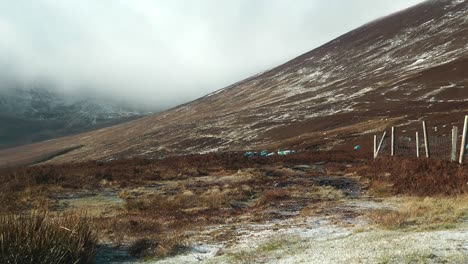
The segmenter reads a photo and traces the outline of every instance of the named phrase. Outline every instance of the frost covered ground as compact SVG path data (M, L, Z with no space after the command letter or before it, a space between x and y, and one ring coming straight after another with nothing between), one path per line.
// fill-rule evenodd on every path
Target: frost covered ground
M194 244L189 253L157 261L148 261L144 263L466 263L468 259L468 222L452 230L419 231L383 230L371 225L363 217L351 218L342 218L338 223L335 218L339 215L331 215L272 222L265 224L247 224L236 227L236 242L228 245L224 244ZM340 206L342 211L365 211L371 209L395 207L395 200L390 204L365 200L355 200ZM215 227L211 227L208 232L212 232ZM341 214L339 209L336 214Z

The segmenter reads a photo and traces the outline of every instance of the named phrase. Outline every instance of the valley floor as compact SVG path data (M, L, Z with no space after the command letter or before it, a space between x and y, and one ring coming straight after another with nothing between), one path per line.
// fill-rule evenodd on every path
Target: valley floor
M179 255L158 260L133 260L117 257L113 263L291 263L468 263L468 222L466 218L454 228L438 230L421 230L413 229L391 230L382 229L369 222L365 214L377 209L395 209L404 198L375 201L368 198L359 198L345 201L331 210L335 212L322 215L303 217L299 215L290 219L269 221L261 224L255 223L244 223L228 225L211 226L191 234L189 251ZM230 239L213 243L212 238L214 234L218 235L231 232ZM115 253L109 250L107 257L110 261Z
M248 159L237 154L189 156L156 161L140 160L82 164L49 165L4 171L4 188L1 202L10 210L35 207L46 208L55 213L85 211L98 235L100 245L96 263L363 263L468 263L468 198L465 185L455 184L450 186L432 182L446 180L442 176L432 179L424 175L432 161L393 161L394 171L386 167L391 161L369 161L365 158L336 153L320 154L311 153L285 157ZM468 178L463 166L456 176L451 176L451 182L467 182ZM403 180L397 177L408 174L406 170L411 170L413 184L398 185ZM456 169L454 164L442 163L432 167L444 171ZM18 186L25 181L21 176L32 180L26 187Z
M258 226L246 226L239 234L239 242L229 247L222 245L196 245L190 253L184 255L149 263L198 263L202 262L211 263L468 263L468 229L466 224L451 230L416 232L418 231L392 231L375 229L364 222L357 223L353 226L344 226L333 224L325 218L312 217L300 221L299 223L286 221L275 228L276 223Z

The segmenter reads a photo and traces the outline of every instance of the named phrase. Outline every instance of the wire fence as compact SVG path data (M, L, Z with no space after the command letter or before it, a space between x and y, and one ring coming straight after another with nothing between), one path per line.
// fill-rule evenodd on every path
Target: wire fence
M430 158L450 161L452 158L452 135L438 135L436 136L428 136ZM416 136L412 137L405 136L395 138L394 149L394 156L405 158L416 158L418 153ZM391 140L390 136L386 136L383 141L377 157L386 156L391 156ZM426 143L423 136L419 134L419 157L426 157ZM462 137L460 134L457 138L455 154L458 161L458 155Z

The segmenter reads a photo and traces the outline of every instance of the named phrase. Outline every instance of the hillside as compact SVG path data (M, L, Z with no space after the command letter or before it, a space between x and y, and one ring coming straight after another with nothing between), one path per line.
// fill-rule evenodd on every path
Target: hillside
M54 138L61 136L65 136L117 124L140 117L146 114L144 111L132 109L128 107L121 106L117 103L111 102L105 102L94 99L90 99L85 97L79 98L53 91L49 89L38 87L15 88L7 85L0 85L0 121L2 125L0 128L0 149L18 145L22 145Z
M419 119L428 120L430 125L446 125L449 130L452 124L458 124L468 108L468 44L468 0L430 0L411 8L367 24L278 67L235 84L199 99L168 111L119 125L78 135L0 151L0 166L31 163L54 157L48 162L59 162L142 156L155 158L163 156L218 151L284 147L302 149L315 149L348 148L353 144L370 145L373 133L391 125L405 125L408 133L419 127Z

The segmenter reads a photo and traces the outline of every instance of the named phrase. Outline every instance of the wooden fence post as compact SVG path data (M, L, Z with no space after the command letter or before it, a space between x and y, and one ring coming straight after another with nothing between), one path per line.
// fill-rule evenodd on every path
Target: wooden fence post
M374 142L373 155L374 159L376 158L377 144L377 135L374 135Z
M457 157L456 158L457 147L458 131L458 127L454 126L452 129L452 145L451 160L452 162L456 161Z
M426 156L428 159L430 156L430 149L428 140L428 136L426 122L424 121L422 122L423 126L424 140Z
M463 133L462 137L460 150L459 163L462 164L464 160L466 144L467 129L468 123L468 115L466 115L465 118L464 122Z
M385 131L382 137L378 147L375 154L375 157L377 157L379 152L380 152L381 147L386 136L386 133L388 132Z
M395 154L395 127L392 126L391 131L392 132L391 137L391 156L394 156Z
M420 147L419 138L419 134L420 133L416 132L416 154L417 158L420 158Z

